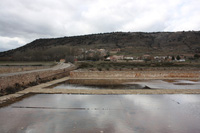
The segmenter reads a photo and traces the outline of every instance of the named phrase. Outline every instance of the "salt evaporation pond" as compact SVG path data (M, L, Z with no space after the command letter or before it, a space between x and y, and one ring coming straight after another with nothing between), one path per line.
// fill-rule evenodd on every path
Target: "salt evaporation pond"
M117 81L110 79L105 80L98 79L100 80L94 79L70 79L65 82L51 87L54 89L200 89L200 80L115 80Z
M37 94L10 105L6 107L0 108L0 133L5 133L67 133L65 132L74 133L134 133L132 132L141 133L200 133L200 95L187 95L183 94L165 95L79 95L57 94Z

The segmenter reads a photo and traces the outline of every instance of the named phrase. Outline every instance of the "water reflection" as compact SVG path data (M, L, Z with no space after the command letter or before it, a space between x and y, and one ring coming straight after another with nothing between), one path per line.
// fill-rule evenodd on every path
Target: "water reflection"
M114 79L116 80L110 79L87 79L70 79L63 83L56 86L52 86L53 89L95 89L200 89L200 80L141 80L123 79Z
M95 89L150 89L150 88L144 85L140 84L129 84L113 85L84 85L72 84L64 83L66 84L62 84L55 87L52 89L81 89L79 90L86 89L90 90Z
M61 133L68 132L77 132L86 133L101 132L118 133L124 132L128 133L137 132L149 133L158 132L168 132L185 133L190 132L194 133L200 131L199 122L200 124L200 95L77 95L55 94L50 95L40 94L22 100L7 107L0 109L0 132L46 132L51 133L57 132ZM177 104L178 101L181 104Z

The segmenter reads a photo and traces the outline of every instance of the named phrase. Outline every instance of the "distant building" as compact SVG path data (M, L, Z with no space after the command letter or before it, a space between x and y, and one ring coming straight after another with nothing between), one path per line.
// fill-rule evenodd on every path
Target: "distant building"
M154 60L159 62L163 61L169 61L171 59L168 60L168 56L154 56L153 58Z
M111 57L108 57L104 60L107 61L111 61L110 58Z
M143 54L143 59L152 59L151 55L146 55L148 54L144 55Z
M123 58L126 60L133 60L135 58L133 57L127 57L127 56Z
M181 59L177 61L181 62L185 62L187 60L183 59Z
M119 48L115 49L113 49L109 52L112 54L115 54L121 51L121 49Z
M73 60L76 62L79 60L76 58Z
M66 60L64 59L60 59L60 63L65 63Z
M114 58L117 60L123 60L124 58L124 56L122 55L113 55L113 59Z
M167 59L167 56L155 56L154 59L157 60L163 60Z
M97 49L98 53L99 51L101 56L106 56L107 54L106 50L104 49Z
M123 60L123 56L122 55L120 56L114 55L109 57L108 57L104 60L107 61L114 61Z
M144 60L131 60L131 62L144 62Z

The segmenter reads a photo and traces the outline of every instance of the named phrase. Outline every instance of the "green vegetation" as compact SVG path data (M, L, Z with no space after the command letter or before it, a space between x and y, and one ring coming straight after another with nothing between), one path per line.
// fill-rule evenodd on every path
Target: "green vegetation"
M176 57L172 56L172 60L175 60L175 58Z
M179 60L181 59L179 55L177 55L176 59Z
M199 59L200 57L200 55L199 54L195 54L194 57L194 59Z
M98 70L100 71L105 70L109 71L110 70L121 70L126 69L131 70L135 69L135 68L139 70L143 68L169 68L169 69L173 67L178 68L200 68L200 62L194 63L171 62L155 62L157 63L148 62L144 63L146 62L137 63L131 62L111 62L101 61L95 62L89 61L91 62L78 62L77 64L79 69L85 69Z
M22 47L12 50L4 52L0 52L0 61L11 61L58 61L61 59L66 59L70 61L74 58L79 59L91 60L95 60L101 59L98 54L93 56L89 56L91 53L87 53L86 51L92 49L104 49L110 51L119 47L120 51L116 55L138 56L142 56L146 54L153 56L161 55L165 56L170 55L177 55L192 54L192 55L196 54L195 58L199 58L200 50L199 41L200 43L200 31L191 31L189 32L154 32L150 33L140 32L119 32L96 34L79 36L58 38L44 39L38 39ZM86 56L88 55L88 59Z

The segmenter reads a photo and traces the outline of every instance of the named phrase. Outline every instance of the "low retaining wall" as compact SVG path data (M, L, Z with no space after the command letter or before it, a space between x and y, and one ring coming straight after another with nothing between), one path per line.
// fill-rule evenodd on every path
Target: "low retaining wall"
M69 67L71 68L66 68L55 70L50 70L35 72L26 73L14 75L8 76L4 76L0 77L0 91L2 91L9 87L15 87L20 85L21 86L25 86L31 83L36 82L34 83L46 81L54 79L59 78L66 76L69 76L70 71L75 69L75 67Z
M199 79L200 77L200 71L73 71L71 72L70 73L70 78L79 79L104 79L108 78L115 79L191 79L189 78L195 79Z
M52 67L50 66L0 66L0 74L7 73L19 72L24 71L28 71L33 70L44 69Z

